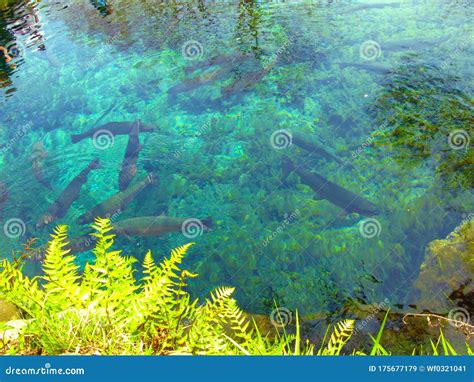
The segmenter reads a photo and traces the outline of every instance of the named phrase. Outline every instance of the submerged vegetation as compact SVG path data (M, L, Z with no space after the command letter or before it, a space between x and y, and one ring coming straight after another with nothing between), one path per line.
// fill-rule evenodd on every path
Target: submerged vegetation
M42 276L30 278L22 273L22 259L3 260L0 269L0 303L10 309L10 321L6 316L2 316L0 353L9 354L169 354L304 355L330 355L353 354L390 355L390 351L383 347L383 334L389 312L387 311L377 335L371 336L372 348L369 353L346 347L355 332L355 320L344 319L327 328L322 343L318 346L302 336L299 314L293 328L287 328L278 319L265 329L258 317L243 313L232 296L235 288L223 287L215 289L204 303L194 300L186 290L187 280L198 276L179 266L191 243L177 248L158 265L150 251L144 256L142 277L136 277L134 268L135 258L122 256L120 251L112 249L114 238L109 220L97 218L94 224L96 243L94 250L95 260L87 264L82 271L76 263L76 257L68 251L67 226L57 226L45 254ZM431 341L431 349L426 351L414 349L413 353L424 353L454 355L456 351L440 330L439 339ZM12 320L14 307L17 311L17 320ZM472 354L470 347L466 344L466 353Z

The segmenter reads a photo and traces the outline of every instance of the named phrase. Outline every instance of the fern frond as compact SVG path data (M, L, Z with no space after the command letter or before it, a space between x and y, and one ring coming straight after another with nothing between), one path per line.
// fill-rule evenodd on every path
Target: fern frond
M346 343L348 342L352 335L354 328L354 320L347 319L337 323L334 328L333 332L326 347L322 352L323 355L340 355L341 352Z
M67 237L67 226L61 225L56 228L51 236L52 238L46 251L43 267L44 275L42 278L45 280L44 289L45 290L48 304L53 310L60 311L78 304L78 296L79 286L78 281L80 277L78 273L79 267L74 263L75 257L70 254L70 250L66 248L68 244Z

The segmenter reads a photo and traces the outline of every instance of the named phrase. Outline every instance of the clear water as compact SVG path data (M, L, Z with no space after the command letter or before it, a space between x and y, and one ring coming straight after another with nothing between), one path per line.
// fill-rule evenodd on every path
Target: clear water
M114 221L143 216L167 216L201 219L212 216L214 227L197 235L179 232L153 237L121 236L116 245L139 259L149 248L160 258L175 246L194 240L186 265L201 276L189 286L194 295L204 295L220 284L236 286L239 303L249 311L266 312L275 304L308 313L335 313L351 299L372 303L417 304L417 291L412 288L429 241L443 238L473 211L472 93L473 1L339 1L241 2L63 1L0 1L0 45L7 48L3 60L0 55L1 112L0 119L2 151L0 167L2 193L0 246L3 256L9 256L31 238L38 238L35 247L46 243L55 224L68 224L73 237L89 232L88 228L75 223L79 216L118 191L118 177L128 140L128 136L89 138L72 145L70 136L109 122L141 120L158 128L152 133L142 133L137 179L153 171L160 181L141 192L133 203L113 216ZM305 168L377 205L381 212L371 217L353 211L343 214L336 190L318 184L335 197L334 201L315 198L313 190L294 172L285 179L281 164L285 155L299 168ZM94 158L100 158L102 168L92 171L78 198L64 217L41 229L36 223L71 181ZM311 153L297 146L293 138L297 135L317 142L337 159L326 159L319 151ZM31 260L26 267L33 273L39 271L40 263ZM79 255L82 263L91 258L90 251ZM450 133L462 131L459 143Z

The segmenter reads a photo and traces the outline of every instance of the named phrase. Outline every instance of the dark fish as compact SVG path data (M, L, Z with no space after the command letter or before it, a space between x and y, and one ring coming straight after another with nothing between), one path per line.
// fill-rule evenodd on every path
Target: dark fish
M382 51L395 51L412 50L419 51L423 49L428 47L432 47L442 43L448 40L447 36L446 38L434 39L418 39L418 38L399 40L389 41L381 43L381 47Z
M236 80L228 86L222 89L221 93L227 96L233 94L238 94L244 91L253 86L257 83L269 73L274 66L275 65L269 65L257 71L243 73L241 77Z
M119 189L122 191L126 189L136 174L137 170L136 164L138 159L138 155L142 148L139 141L139 135L141 128L141 121L137 120L133 126L129 134L129 139L124 158L121 168L119 176Z
M93 137L98 131L104 130L110 132L113 136L122 135L126 135L130 134L134 122L110 122L105 124L91 129L81 134L71 135L71 139L72 143L77 143L82 140L89 137ZM140 132L154 132L157 128L149 124L141 123Z
M42 142L37 140L33 145L32 149L32 153L30 157L30 161L32 162L32 167L33 173L38 182L45 187L50 190L52 190L52 186L45 178L43 172L43 164L44 160L48 155L47 151L46 151Z
M301 148L311 153L326 158L324 159L332 160L343 165L345 164L345 162L330 152L320 144L313 140L308 140L304 138L301 134L295 133L292 132L292 143Z
M230 69L225 67L223 68L219 68L205 73L196 77L185 80L172 87L168 91L168 95L171 100L175 98L177 94L194 90L200 87L211 83L215 81L220 80L226 77L230 71Z
M0 209L1 209L8 198L8 191L6 185L2 182L0 180Z
M80 224L86 224L92 222L96 217L100 217L104 218L114 214L122 212L130 202L134 200L137 195L145 188L154 181L154 174L150 173L140 181L129 187L124 191L119 192L94 207L89 211L78 218L77 223Z
M100 167L100 162L98 157L90 162L88 166L80 172L80 174L75 177L64 190L52 206L51 205L46 214L39 219L36 226L39 228L49 224L55 220L64 216L65 216L71 205L78 197L83 184L86 183L88 175L91 171Z
M373 72L379 74L385 75L389 74L393 72L392 68L386 65L374 63L349 63L343 62L339 64L341 68L349 67L353 67L370 72Z
M347 13L351 13L361 11L376 9L381 9L390 7L391 8L400 8L400 2L394 2L390 3L380 3L364 4L357 6L351 8L340 13L342 14Z
M246 60L252 56L239 52L234 53L226 55L222 54L215 56L208 60L197 62L196 64L189 66L184 69L186 73L190 73L200 69L205 69L209 68L213 66L222 65L230 66L232 65L236 65Z
M283 170L285 177L294 170L300 177L301 181L311 187L318 198L325 199L349 213L356 212L362 215L369 216L380 214L380 208L361 196L343 188L336 184L331 182L319 175L302 168L296 168L288 157L283 157Z
M183 232L187 231L186 223L194 224L194 227L189 227L190 231L192 229L203 230L212 226L212 219L209 218L201 220L180 218L163 216L146 216L142 217L132 218L113 223L113 231L117 234L131 236L158 236L166 233L175 232Z

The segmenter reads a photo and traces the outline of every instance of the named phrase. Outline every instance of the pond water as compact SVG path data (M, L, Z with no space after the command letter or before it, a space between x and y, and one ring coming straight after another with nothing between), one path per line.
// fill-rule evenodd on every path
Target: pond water
M473 87L473 1L292 1L286 2L224 1L168 2L146 1L21 1L0 0L0 224L0 247L5 258L36 237L35 249L45 244L56 224L67 224L73 239L92 231L82 215L128 186L140 183L129 205L103 210L117 228L116 248L141 259L149 248L159 259L180 244L195 242L184 265L200 276L189 283L193 294L200 297L219 285L235 285L238 302L250 312L268 312L276 304L305 313L337 314L349 301L395 304L417 304L417 292L413 287L429 241L444 238L473 211L472 91ZM75 249L82 264L91 259L90 245ZM30 259L24 267L31 273L40 272L40 259ZM87 174L65 189L86 168ZM160 233L165 222L172 232ZM88 136L76 136L94 129Z

